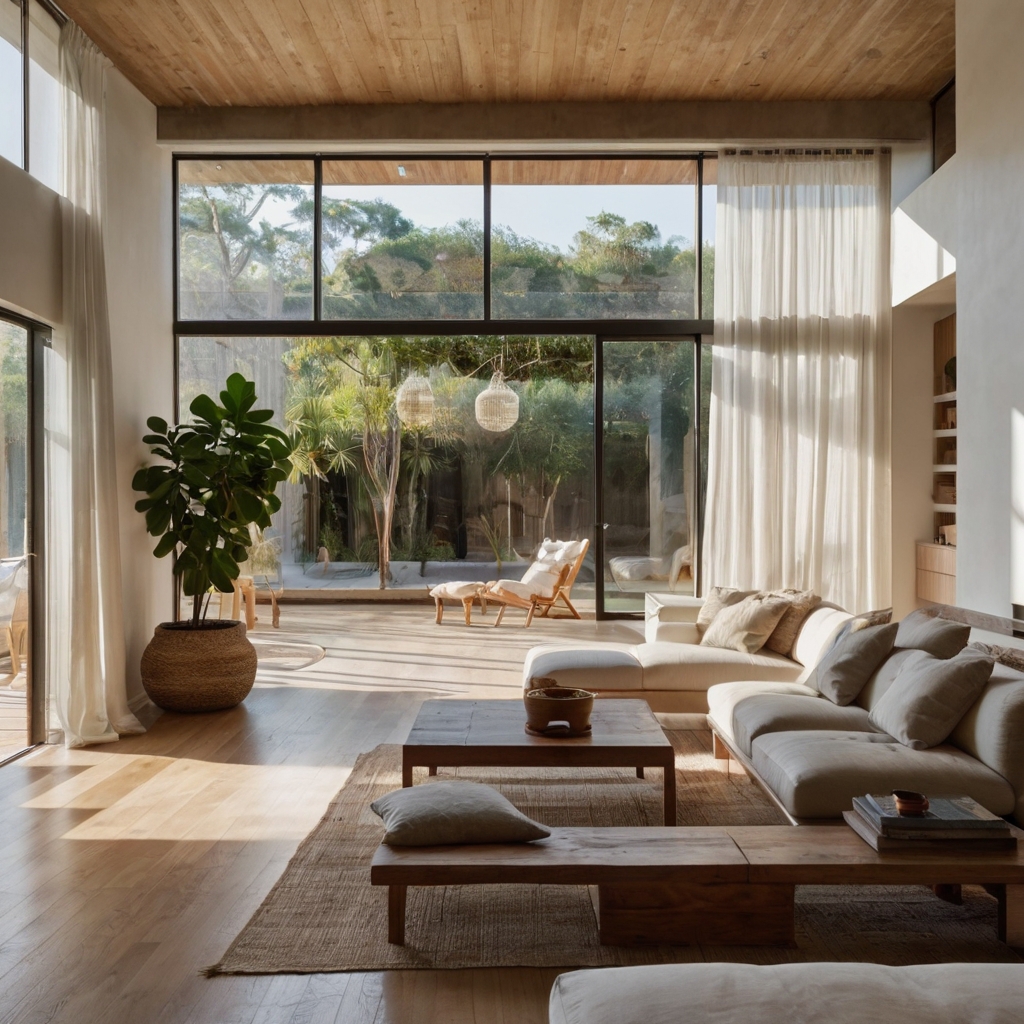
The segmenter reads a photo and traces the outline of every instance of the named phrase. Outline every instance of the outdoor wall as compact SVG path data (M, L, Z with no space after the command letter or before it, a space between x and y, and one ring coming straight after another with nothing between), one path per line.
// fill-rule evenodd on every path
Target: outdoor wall
M53 325L60 323L62 308L62 256L61 223L58 195L20 168L0 157L0 222L3 226L3 236L0 242L0 305Z
M1024 604L1024 311L1024 244L1021 227L1024 221L1024 67L1018 43L1024 36L1024 5L1017 0L974 0L956 5L957 77L956 232L958 344L958 530L957 601L962 606L1006 617L1013 603Z
M141 654L157 623L172 617L173 597L169 559L155 560L150 553L156 541L145 533L143 517L133 509L137 496L131 490L131 477L149 455L141 441L147 416L157 415L173 420L173 366L171 238L172 234L170 154L156 144L156 109L115 69L107 74L107 205L105 227L105 249L114 379L116 446L124 610L127 646L127 674L129 699L142 695L139 667Z

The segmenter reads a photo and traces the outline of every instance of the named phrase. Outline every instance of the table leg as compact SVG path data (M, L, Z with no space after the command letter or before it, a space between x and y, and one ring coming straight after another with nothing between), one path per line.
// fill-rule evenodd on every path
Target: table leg
M644 779L645 775L643 766L638 766L636 769L636 776L640 779Z
M428 766L428 776L435 776L438 774L438 770L437 766Z
M406 908L407 886L403 885L389 885L388 890L388 940L389 944L404 945L405 937L405 914Z
M676 801L676 781L674 764L663 767L664 779L664 825L669 826L675 826L677 822Z
M1024 948L1024 885L1004 885L999 896L999 938L1009 946L1018 949Z
M409 760L408 762L403 754L402 779L402 784L403 788L410 788L413 784L413 765Z

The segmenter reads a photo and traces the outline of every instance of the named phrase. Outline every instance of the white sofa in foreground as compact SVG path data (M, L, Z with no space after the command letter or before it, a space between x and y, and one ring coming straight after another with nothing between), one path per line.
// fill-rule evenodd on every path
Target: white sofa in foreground
M972 963L938 964L892 967L871 964L818 962L762 966L730 963L701 963L595 969L562 974L555 981L549 1000L549 1024L886 1024L1016 1024L1024 1018L1024 965Z
M523 687L528 688L533 677L549 677L566 686L583 687L609 697L645 698L654 712L704 713L708 711L707 690L718 683L753 680L785 684L803 682L851 614L834 605L823 602L808 615L798 632L790 658L765 650L752 654L716 647L702 646L695 622L703 600L683 595L646 594L645 642L640 644L549 644L531 648L524 662Z

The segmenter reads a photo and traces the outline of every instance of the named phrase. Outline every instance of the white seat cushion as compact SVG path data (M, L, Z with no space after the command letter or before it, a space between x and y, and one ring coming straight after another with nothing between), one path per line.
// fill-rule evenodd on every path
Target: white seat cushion
M643 689L658 691L706 691L717 683L756 678L771 681L792 682L800 675L801 667L791 660L771 652L761 651L753 654L727 649L682 643L655 642L641 644L636 649L638 658L643 668Z
M502 591L512 594L525 600L530 600L533 596L546 597L551 597L554 593L558 582L559 574L545 571L537 571L528 579L524 576L524 581L506 580L499 580L487 586L487 593L500 597Z
M787 695L819 698L817 692L802 684L794 682L772 682L744 680L716 684L707 690L707 697L709 708L709 719L715 728L723 738L730 740L734 739L733 724L735 709L741 701L755 695Z
M530 680L538 676L555 678L562 685L595 690L638 691L642 689L643 669L636 655L637 647L633 645L608 643L599 646L585 647L562 645L542 645L532 648L525 659L523 677L524 688L530 688Z
M798 1024L860 1024L897 1020L902 1024L1013 1024L1020 1019L1024 993L1024 966L1017 964L957 963L892 967L873 964L828 962L763 965L732 963L700 963L606 968L561 974L556 979L549 1000L549 1024Z
M430 596L434 598L460 600L474 596L483 588L483 584L479 582L453 581L440 584L431 589Z
M970 796L995 814L1006 815L1015 809L1015 797L1012 788L1002 776L956 747L944 745L924 750L912 750L886 734L876 732L796 731L763 734L752 743L751 758L756 770L792 816L803 818L837 818L852 807L852 797L869 793L886 793L896 788L936 794L951 793Z

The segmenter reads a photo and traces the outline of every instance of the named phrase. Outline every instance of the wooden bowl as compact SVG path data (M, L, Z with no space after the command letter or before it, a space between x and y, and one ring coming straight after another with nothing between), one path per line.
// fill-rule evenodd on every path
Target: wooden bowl
M536 735L559 736L582 736L591 733L590 721L595 694L585 690L556 686L543 686L526 692L524 699L527 717L526 730ZM539 679L535 682L548 681Z
M922 817L928 810L930 805L927 797L923 794L914 791L900 790L895 790L891 792L894 798L897 812L900 816L911 817Z

